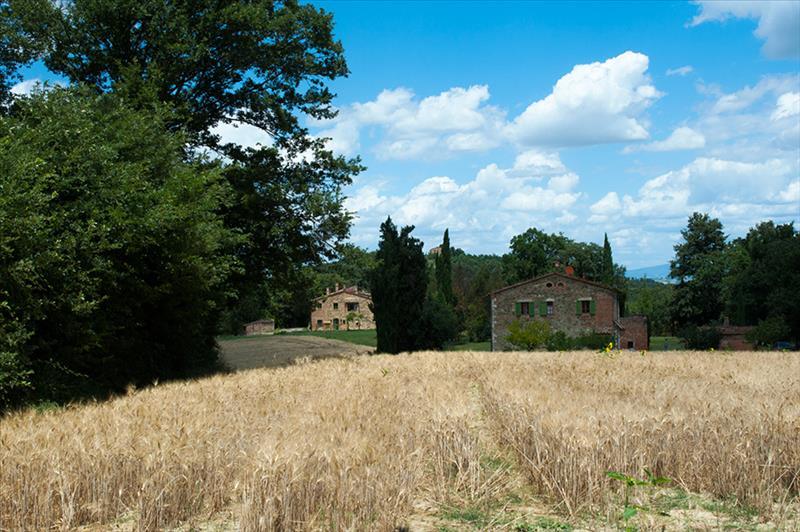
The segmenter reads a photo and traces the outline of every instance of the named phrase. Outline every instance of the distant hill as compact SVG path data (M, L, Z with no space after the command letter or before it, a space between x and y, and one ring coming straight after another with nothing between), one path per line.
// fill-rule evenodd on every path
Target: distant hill
M626 273L626 277L634 279L646 278L663 282L673 282L669 277L669 271L670 267L669 264L664 264L653 266L627 270Z

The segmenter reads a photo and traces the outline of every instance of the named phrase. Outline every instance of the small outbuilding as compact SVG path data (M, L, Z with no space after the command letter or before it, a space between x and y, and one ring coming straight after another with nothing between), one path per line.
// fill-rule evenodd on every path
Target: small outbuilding
M258 335L273 334L275 330L275 322L271 319L261 319L263 320L258 320L245 324L245 335L249 336L252 335Z

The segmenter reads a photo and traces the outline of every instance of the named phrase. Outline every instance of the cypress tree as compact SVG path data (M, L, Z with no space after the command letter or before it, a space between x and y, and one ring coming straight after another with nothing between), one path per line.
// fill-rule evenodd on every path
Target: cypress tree
M420 343L419 335L424 331L423 314L427 288L427 265L422 249L422 242L411 236L414 226L403 227L399 232L390 217L380 226L381 236L376 254L377 264L370 277L372 305L377 331L377 352L394 353L414 350Z
M444 233L443 240L440 251L435 260L435 269L437 288L438 293L444 303L453 306L455 302L452 285L452 254L449 237L449 231L447 228Z
M614 267L611 247L606 233L604 233L604 239L601 272L601 276L602 282L608 285L612 285L614 278Z

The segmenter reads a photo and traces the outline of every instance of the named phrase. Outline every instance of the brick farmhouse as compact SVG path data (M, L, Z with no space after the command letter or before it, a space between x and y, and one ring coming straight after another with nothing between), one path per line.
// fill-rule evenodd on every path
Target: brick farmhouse
M514 350L514 346L507 342L508 328L513 321L547 320L552 329L562 331L573 338L594 332L612 336L616 345L624 349L649 349L646 318L642 316L620 317L619 293L613 288L572 275L569 266L566 273L550 273L494 291L491 295L491 307L492 351Z
M369 293L361 290L356 286L342 288L337 284L334 290L326 289L326 294L312 300L312 309L310 317L310 329L315 331L320 330L352 330L375 329L374 317L370 307L372 301Z

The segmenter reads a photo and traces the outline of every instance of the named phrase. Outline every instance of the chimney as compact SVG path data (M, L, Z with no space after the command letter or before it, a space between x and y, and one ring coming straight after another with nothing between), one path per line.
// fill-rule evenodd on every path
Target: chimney
M326 295L330 295L331 290L330 289L329 287L326 287Z
M336 282L335 285L335 291L339 292L338 291L340 290L340 286L338 282Z
M573 267L568 265L568 266L565 267L564 273L569 276L574 276L574 269Z

